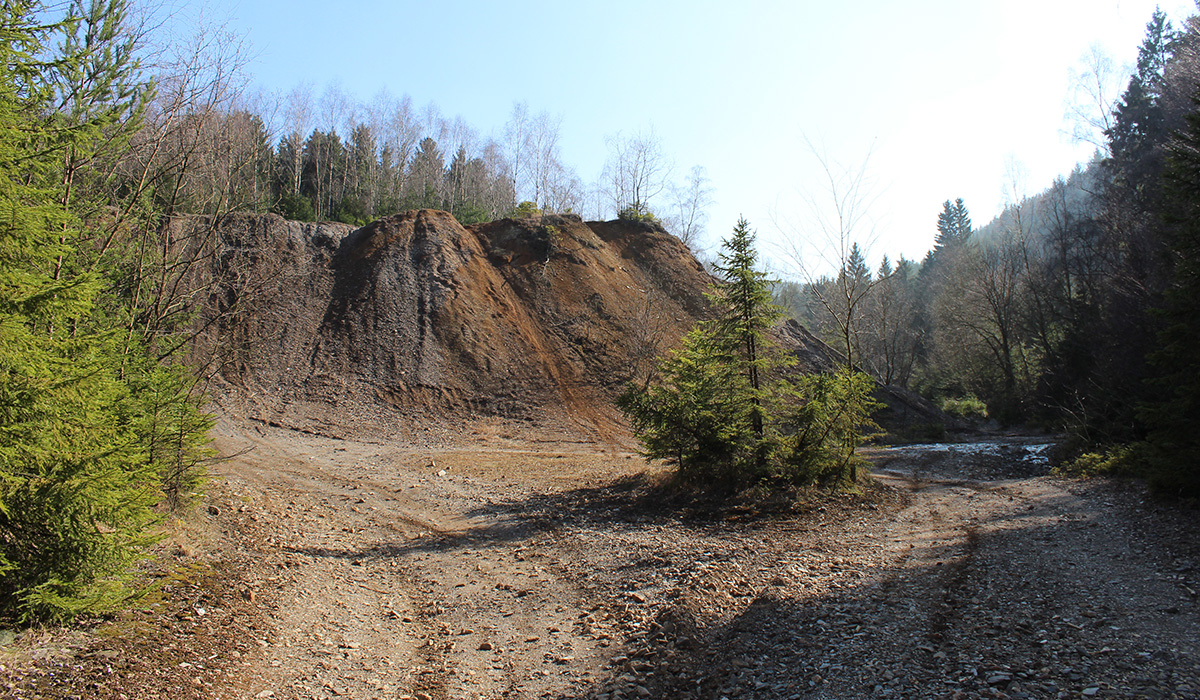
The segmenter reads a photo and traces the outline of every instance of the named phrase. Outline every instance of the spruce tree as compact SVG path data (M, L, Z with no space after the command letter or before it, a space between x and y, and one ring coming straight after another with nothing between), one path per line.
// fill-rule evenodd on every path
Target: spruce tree
M710 295L716 318L700 323L686 335L680 348L660 361L657 374L641 386L630 386L618 401L649 457L674 461L680 476L689 481L732 488L755 482L838 484L856 479L855 448L862 442L864 428L874 427L868 416L877 406L871 398L875 383L867 376L847 368L834 374L789 378L786 371L793 361L767 333L780 319L781 311L771 303L768 275L755 269L757 262L753 233L743 218L725 242L716 268L722 280Z
M686 481L704 483L737 481L743 454L753 442L749 402L744 399L749 391L745 376L736 371L727 348L713 338L710 325L700 324L686 335L680 348L660 360L657 375L643 386L631 385L618 400L618 405L629 419L648 457L673 461L680 476Z
M1166 243L1170 261L1169 284L1162 308L1157 312L1164 325L1158 336L1158 345L1149 357L1153 374L1149 384L1151 390L1138 413L1149 429L1151 482L1158 490L1175 495L1200 497L1200 359L1196 351L1200 344L1200 110L1187 115L1185 129L1178 134L1170 149L1166 174Z
M757 262L753 232L743 218L723 245L716 268L721 280L709 296L716 312L715 319L698 324L684 339L682 347L660 362L658 376L643 387L632 386L619 401L650 457L675 460L682 476L699 481L719 481L729 484L744 483L764 474L769 460L771 438L768 428L768 411L776 393L771 371L785 361L782 355L765 333L782 317L779 309L772 304L767 275L755 269Z
M764 421L764 384L766 372L781 363L781 356L773 343L769 343L765 333L782 318L782 310L773 304L767 274L755 269L757 258L754 233L745 218L740 218L731 237L724 242L715 269L724 281L713 296L721 313L714 327L715 337L732 356L732 364L745 379L748 389L750 427L755 443L753 451L756 471L762 471L765 467L768 449Z
M967 242L972 232L972 225L969 213L962 198L957 198L953 204L948 200L944 202L943 211L939 214L937 224L937 233L934 245L926 262L927 267L935 259L940 261Z
M117 224L110 223L115 208L93 178L109 145L121 143L138 114L137 91L129 91L126 57L109 49L119 34L109 22L122 14L122 3L97 3L59 24L41 25L45 9L33 2L6 3L0 10L0 199L0 618L53 619L105 608L123 597L129 568L152 539L168 465L188 484L203 453L206 421L191 390L195 380L159 360L159 353L132 330L135 313L118 291L127 287L115 260ZM153 380L165 373L183 377L174 386ZM55 39L61 39L59 55L47 56ZM174 449L155 448L172 435ZM95 33L87 29L89 21L103 24ZM64 85L81 88L69 94Z
M1137 68L1113 114L1112 125L1105 133L1109 141L1110 156L1104 163L1116 186L1123 187L1136 206L1143 210L1156 206L1164 165L1161 147L1167 139L1168 131L1161 101L1165 68L1178 42L1178 35L1161 9L1156 9L1146 27L1146 35L1139 49Z

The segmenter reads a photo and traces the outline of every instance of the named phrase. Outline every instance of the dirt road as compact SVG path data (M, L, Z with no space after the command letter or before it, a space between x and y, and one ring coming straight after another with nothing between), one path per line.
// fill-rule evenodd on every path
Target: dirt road
M578 444L527 445L494 436L471 449L413 448L330 439L251 424L222 429L221 449L245 452L223 466L210 494L210 520L225 533L222 557L244 564L229 595L204 598L225 617L207 628L213 652L180 662L191 682L178 696L216 698L1081 698L1200 698L1200 624L1195 513L1148 506L1128 487L1054 480L1033 451L1020 444L879 450L872 453L877 481L859 496L814 496L785 512L766 513L736 508L718 513L659 501L644 462L621 448ZM115 681L94 697L141 697ZM248 609L262 618L248 630L235 624Z
M223 696L299 698L686 697L1200 697L1200 612L1186 526L1109 487L1066 483L1042 475L1046 466L1020 447L892 450L874 453L880 486L863 496L818 500L789 514L725 513L721 518L647 502L642 462L631 454L588 446L550 445L531 452L506 444L483 450L410 450L298 435L262 426L228 438L228 446L254 449L223 469L229 495L243 502L228 512L261 525L279 576L258 595L278 606L269 644Z

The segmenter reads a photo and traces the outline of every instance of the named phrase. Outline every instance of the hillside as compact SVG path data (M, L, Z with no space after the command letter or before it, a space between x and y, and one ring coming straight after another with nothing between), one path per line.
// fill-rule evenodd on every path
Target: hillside
M570 432L591 439L609 434L616 420L608 398L703 315L710 278L682 243L655 226L638 222L588 223L569 215L498 221L463 228L448 212L421 210L397 214L358 229L343 224L290 222L273 215L230 216L216 222L198 217L175 225L214 229L213 264L198 272L192 286L210 291L197 320L203 330L194 347L200 359L221 365L215 394L224 408L262 421L322 434L358 433L401 436L470 418L487 418L557 437Z
M611 401L629 379L646 376L656 358L706 314L710 277L684 244L654 224L632 221L586 222L570 214L503 220L463 227L446 211L422 210L399 213L357 229L346 224L290 222L274 215L236 215L214 220L198 217L176 221L175 240L211 240L210 265L198 267L190 286L207 292L196 322L202 330L193 347L198 362L218 367L212 392L225 413L318 434L444 441L490 432L555 440L614 440L628 435ZM775 336L796 358L795 372L830 371L841 363L839 355L796 323L779 326ZM948 418L911 393L881 387L878 397L890 407L879 416L887 426L944 422Z

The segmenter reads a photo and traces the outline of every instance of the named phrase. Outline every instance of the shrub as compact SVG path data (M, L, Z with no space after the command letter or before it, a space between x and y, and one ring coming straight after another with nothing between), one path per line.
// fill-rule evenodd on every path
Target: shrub
M944 398L941 408L944 412L957 417L969 419L975 418L984 419L988 417L988 412L986 404L974 395L969 394L960 398Z
M536 203L527 200L519 203L509 214L508 218L530 218L541 215L542 211L537 207Z
M284 194L280 198L271 211L289 220L306 222L311 221L316 217L311 200L307 197L302 195Z
M1124 445L1081 454L1073 459L1066 461L1054 469L1055 474L1084 477L1097 476L1129 476L1144 473L1145 464L1139 449L1129 445Z
M347 196L342 199L335 208L332 218L336 221L356 226L364 226L370 222L370 217L367 211L365 203L361 200L356 198Z
M637 221L653 223L660 223L658 218L652 212L649 208L640 203L632 203L627 206L618 212L618 219L625 221Z

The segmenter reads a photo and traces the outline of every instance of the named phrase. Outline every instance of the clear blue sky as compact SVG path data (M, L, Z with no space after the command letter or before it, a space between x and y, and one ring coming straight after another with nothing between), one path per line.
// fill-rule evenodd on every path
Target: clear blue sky
M1119 65L1132 63L1155 4L1153 0L1048 0L864 2L724 1L491 2L460 0L410 2L278 0L210 0L204 13L249 40L255 55L250 72L262 90L283 92L309 81L318 95L330 83L366 102L382 89L411 96L418 106L434 102L446 117L461 116L484 135L499 136L516 100L562 117L562 157L586 182L597 178L606 156L605 135L653 128L682 175L693 165L705 166L716 191L708 228L712 242L728 232L742 214L757 228L766 255L783 239L814 236L809 200L824 204L822 172L806 141L816 144L835 167L866 165L873 195L859 238L872 238L871 255L920 257L931 245L942 201L962 196L978 225L1000 212L1014 162L1024 193L1034 193L1090 156L1093 146L1071 142L1065 114L1072 74L1091 44L1101 45ZM1177 25L1195 6L1181 1L1161 4ZM180 18L196 12L189 4Z

